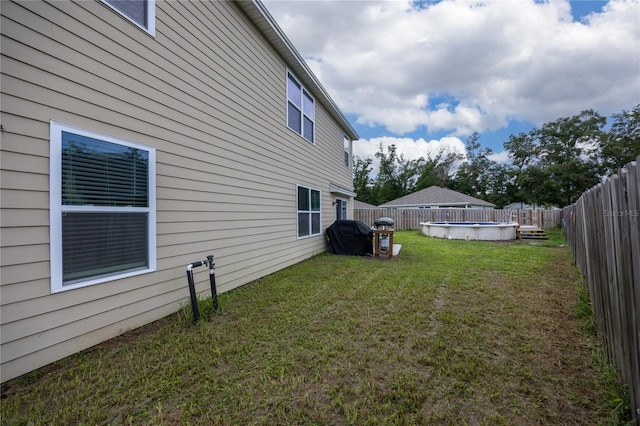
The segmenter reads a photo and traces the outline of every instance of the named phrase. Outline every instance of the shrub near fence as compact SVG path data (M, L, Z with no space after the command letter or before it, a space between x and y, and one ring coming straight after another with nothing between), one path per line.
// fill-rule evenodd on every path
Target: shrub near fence
M629 164L615 176L583 193L576 203L563 209L565 221L565 233L569 245L573 251L576 264L582 275L593 306L596 328L610 360L620 371L623 381L628 386L633 415L640 419L640 228L639 224L640 208L640 156L636 161Z
M543 228L551 228L561 224L561 210L537 210L529 209L525 210L479 209L406 209L381 208L379 209L354 209L354 219L370 226L380 217L391 217L395 222L395 230L401 230L420 229L420 222L499 222L507 222L515 221L522 225L534 225Z

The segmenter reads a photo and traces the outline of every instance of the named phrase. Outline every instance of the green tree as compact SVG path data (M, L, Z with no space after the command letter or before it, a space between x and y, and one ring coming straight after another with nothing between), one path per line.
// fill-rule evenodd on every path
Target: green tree
M397 157L396 185L395 186L397 191L396 198L409 194L415 191L416 187L416 183L419 176L420 171L424 166L425 161L422 157L412 160L407 160L402 154Z
M375 203L372 191L373 180L369 177L372 171L372 159L362 159L356 156L353 163L353 172L354 190L357 194L356 199L366 203Z
M585 110L578 115L566 118L561 118L546 124L535 133L539 141L540 157L540 163L557 183L558 192L554 194L549 194L549 199L544 201L562 206L572 204L585 191L600 182L600 169L596 155L603 133L603 128L606 123L606 118L591 110Z
M554 178L550 170L539 165L531 165L522 171L517 177L515 181L517 189L517 196L515 201L523 201L531 205L538 205L553 204L552 200L555 198L560 189L558 181Z
M449 151L442 149L434 156L428 153L426 161L424 160L419 171L419 175L416 182L415 191L427 188L431 186L450 187L454 169L457 164L464 159L463 155L455 151Z
M414 191L419 171L424 163L424 159L408 160L401 154L397 155L397 147L393 144L388 146L386 153L381 143L375 157L379 160L379 171L377 176L372 185L371 198L375 200L374 204L379 205L408 194Z
M510 135L509 140L503 144L506 151L508 151L511 162L510 172L513 180L513 187L510 194L511 198L510 202L525 202L531 204L536 203L533 199L537 197L531 191L536 185L529 185L528 179L532 177L532 174L527 173L527 169L539 162L540 152L540 147L538 143L536 130L528 133L521 132L517 135Z
M510 135L509 140L503 144L505 149L509 152L509 157L511 160L511 164L520 172L530 165L534 163L538 160L540 153L540 149L536 142L536 132L531 132L529 133L521 133L516 136Z
M528 134L522 133L516 136L512 135L504 145L509 152L512 163L515 187L512 193L515 200L538 204L553 204L561 206L571 204L585 191L598 183L602 174L601 160L598 155L604 135L603 129L607 119L592 110L586 110L575 116L562 118L545 124L539 129L533 129Z
M396 198L399 192L399 184L396 178L396 168L397 154L396 156L397 147L393 144L388 146L386 154L382 144L379 145L379 150L375 155L379 162L379 171L374 183L374 193L376 200L376 205L382 204Z
M428 155L428 161L422 157L412 160L405 158L403 154L398 154L396 145L390 145L386 149L380 144L376 157L379 162L379 171L375 179L371 179L373 160L355 157L353 166L354 186L359 201L379 205L432 185L436 185L445 187L450 186L455 166L464 158L460 153L442 150L435 156Z
M488 191L490 178L488 173L496 163L488 158L492 154L492 150L488 148L483 149L479 141L479 134L475 132L466 139L466 161L459 167L452 185L455 190L478 198L485 199Z
M486 174L487 192L483 199L496 205L497 208L502 208L514 201L516 188L513 168L503 163L492 162L490 167Z
M630 111L622 111L621 113L613 115L614 121L609 131L603 135L601 146L601 158L603 166L607 174L611 175L617 172L617 170L630 162L636 160L640 153L640 103Z

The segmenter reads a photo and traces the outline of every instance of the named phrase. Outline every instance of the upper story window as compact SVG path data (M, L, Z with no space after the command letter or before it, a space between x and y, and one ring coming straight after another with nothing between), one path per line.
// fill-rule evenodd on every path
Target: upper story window
M132 22L152 35L155 36L155 0L101 0Z
M348 168L350 167L350 141L349 139L345 134L344 139L344 166Z
M315 143L315 102L311 95L293 76L290 72L287 72L287 126L302 136L311 143Z
M154 271L156 267L155 204L155 149L149 147L57 123L51 121L50 136L50 176L51 286L53 292L75 288Z

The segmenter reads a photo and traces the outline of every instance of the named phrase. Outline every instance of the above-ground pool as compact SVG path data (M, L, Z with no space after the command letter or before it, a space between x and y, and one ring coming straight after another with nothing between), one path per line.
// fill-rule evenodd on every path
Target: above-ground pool
M420 225L423 234L427 236L450 239L471 240L485 240L492 241L515 240L518 223L480 222L422 222Z

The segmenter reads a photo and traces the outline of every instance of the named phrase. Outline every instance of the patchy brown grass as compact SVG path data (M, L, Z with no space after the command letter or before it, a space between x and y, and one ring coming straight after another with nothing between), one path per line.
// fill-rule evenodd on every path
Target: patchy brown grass
M614 424L620 419L607 400L620 389L603 372L602 362L593 354L597 346L592 335L583 330L581 319L574 313L580 288L566 248L523 244L433 240L412 232L399 232L395 240L404 245L400 257L386 262L324 254L219 297L223 313L193 327L188 309L12 381L3 388L2 424L339 424Z

